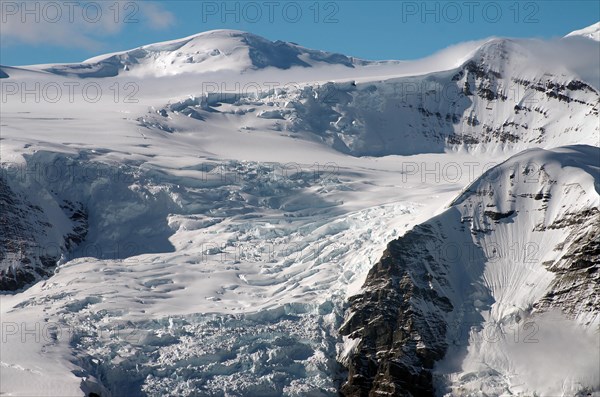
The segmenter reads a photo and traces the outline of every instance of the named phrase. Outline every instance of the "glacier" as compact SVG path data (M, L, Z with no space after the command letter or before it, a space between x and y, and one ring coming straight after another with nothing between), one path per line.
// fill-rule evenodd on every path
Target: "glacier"
M220 30L64 65L0 66L2 109L0 198L3 211L0 240L1 393L18 396L270 396L457 395L600 395L598 372L598 260L600 50L593 26L556 40L491 38L457 45L419 61L368 61L268 40L245 32ZM40 87L38 96L25 93L32 87Z

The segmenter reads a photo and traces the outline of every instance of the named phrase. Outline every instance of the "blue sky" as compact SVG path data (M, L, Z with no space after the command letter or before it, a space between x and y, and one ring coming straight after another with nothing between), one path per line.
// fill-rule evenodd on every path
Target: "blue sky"
M291 41L308 47L342 53L367 59L412 59L422 57L459 42L494 36L548 38L562 36L571 31L588 26L600 20L600 2L596 1L382 1L195 1L124 1L110 0L77 2L67 1L17 1L1 0L0 64L9 65L68 62L77 62L99 54L129 49L146 44L183 37L206 30L227 28L249 31L273 40Z

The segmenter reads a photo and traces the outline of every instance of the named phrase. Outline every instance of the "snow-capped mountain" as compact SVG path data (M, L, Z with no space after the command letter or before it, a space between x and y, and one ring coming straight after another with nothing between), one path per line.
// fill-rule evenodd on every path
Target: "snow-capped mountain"
M600 139L600 130L598 124L600 73L597 67L600 50L596 42L588 41L575 44L568 41L545 44L546 48L540 50L538 41L494 39L484 43L458 67L415 77L390 78L382 81L299 84L268 90L226 93L220 92L196 92L193 97L166 106L158 112L164 117L148 116L152 125L162 125L165 118L173 119L167 123L176 130L194 129L198 127L178 123L179 115L205 120L215 113L239 115L240 128L255 128L259 118L268 120L261 127L292 132L298 136L323 142L337 150L357 156L405 155L463 149L479 152L494 150L518 151L531 147L550 147L578 143L596 144ZM575 54L585 54L585 60L578 58L573 61Z
M215 30L176 40L143 46L132 50L95 57L87 60L80 64L68 65L60 65L44 68L48 72L65 75L74 75L90 78L114 77L120 74L158 76L226 70L244 71L270 67L284 69L288 69L294 66L309 67L321 64L336 64L352 68L356 65L364 65L377 63L353 58L338 54L308 49L292 43L277 41L273 42L251 33L233 30Z
M365 61L265 39L246 32L219 30L97 57L79 64L0 67L3 91L0 193L0 273L2 330L0 392L14 395L189 396L271 396L464 395L598 395L598 257L600 57L595 25L557 40L489 39L459 45L418 61ZM62 96L21 94L20 87L46 86L63 87ZM86 87L91 84L103 94L92 101ZM39 329L37 339L26 332Z
M598 306L600 299L598 291L600 256L598 229L600 198L600 148L588 146L569 146L548 151L537 149L522 152L484 174L464 191L443 213L425 222L389 244L382 258L370 271L361 293L350 299L351 305L341 331L351 347L343 358L350 370L348 381L342 388L343 395L432 395L435 389L456 395L517 393L555 395L591 392L599 380L594 361L598 357L585 358L586 349L597 349ZM577 366L568 370L554 362L537 367L537 356L547 353L547 361L566 353L581 355ZM564 327L550 330L554 321ZM568 324L578 324L580 328L569 328ZM560 339L562 346L552 346Z
M564 37L577 37L579 36L597 41L600 41L600 21L594 24L582 29L573 31Z

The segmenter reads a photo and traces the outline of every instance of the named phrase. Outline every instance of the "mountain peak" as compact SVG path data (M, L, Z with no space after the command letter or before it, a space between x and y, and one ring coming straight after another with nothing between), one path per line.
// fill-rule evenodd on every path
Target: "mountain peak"
M565 37L578 37L576 36L585 37L596 41L600 41L600 22L591 25L587 27L582 29L576 30L566 35Z
M222 70L243 71L271 67L281 69L288 69L295 66L310 67L322 64L335 64L352 68L357 63L367 63L344 55L309 49L295 44L282 41L273 41L245 31L223 29L203 32L179 39L146 45L131 50L102 55L87 60L80 64L54 66L46 70L52 73L67 75L76 75L80 77L109 77L131 72L137 75L149 75L160 76L187 73L210 72Z

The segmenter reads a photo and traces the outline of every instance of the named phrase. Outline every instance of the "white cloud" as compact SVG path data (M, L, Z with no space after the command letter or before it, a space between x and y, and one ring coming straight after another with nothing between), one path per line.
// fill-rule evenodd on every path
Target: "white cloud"
M171 26L175 23L175 18L173 14L167 11L160 5L155 3L149 2L139 2L140 6L143 16L145 17L150 28L159 29L165 29Z
M596 328L583 329L573 321L568 319L559 311L551 311L534 317L529 328L523 327L520 343L512 341L514 335L506 339L506 346L503 350L512 360L512 371L528 388L546 396L561 395L575 395L579 387L585 386L591 389L600 384L599 365L599 342Z
M159 29L164 29L173 25L175 21L175 16L158 3L145 1L56 1L48 0L23 2L19 1L0 0L0 42L3 47L13 44L48 45L73 48L81 48L92 51L98 50L103 47L105 40L109 37L119 35L128 24L141 24L144 28Z

